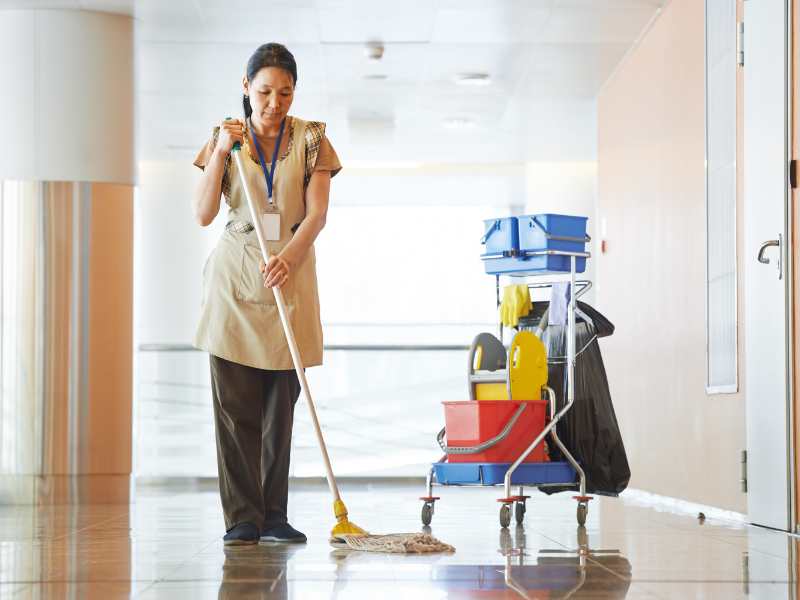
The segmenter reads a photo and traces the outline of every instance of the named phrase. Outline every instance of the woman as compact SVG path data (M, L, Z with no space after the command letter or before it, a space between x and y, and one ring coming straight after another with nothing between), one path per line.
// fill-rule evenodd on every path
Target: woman
M289 115L298 75L294 56L281 44L270 43L260 46L249 59L243 83L245 119L225 119L193 163L204 171L193 202L196 218L202 227L210 224L219 212L222 195L229 207L225 231L205 267L202 311L194 345L209 352L215 420L219 483L226 528L225 545L250 544L260 541L305 542L307 538L287 522L288 479L293 413L300 389L271 288L281 288L305 367L322 364L322 340L313 243L325 224L331 179L341 168L335 152L326 138L324 123L304 121ZM235 143L242 145L242 162L248 186L261 211L270 259L264 264L237 168L230 154Z

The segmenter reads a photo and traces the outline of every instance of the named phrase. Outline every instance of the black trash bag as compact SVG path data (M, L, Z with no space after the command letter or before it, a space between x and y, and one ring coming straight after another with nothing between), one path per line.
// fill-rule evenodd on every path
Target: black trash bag
M630 479L630 471L624 446L612 403L606 374L597 338L613 334L614 326L603 315L587 304L579 302L578 307L586 317L576 318L576 336L575 403L557 425L557 432L560 439L585 471L587 492L598 494L616 496L626 488ZM567 383L566 354L566 325L547 325L540 335L548 353L548 384L555 392L559 411L566 403L565 391ZM563 455L551 439L548 444L550 459L554 461L564 460ZM573 488L542 487L542 492L553 493Z

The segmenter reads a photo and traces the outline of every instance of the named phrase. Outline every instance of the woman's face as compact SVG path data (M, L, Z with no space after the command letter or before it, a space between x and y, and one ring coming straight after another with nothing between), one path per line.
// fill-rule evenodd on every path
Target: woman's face
M291 74L282 68L274 67L265 67L258 71L252 81L248 81L245 76L244 81L244 92L248 95L253 112L251 117L253 121L267 127L275 126L287 115L293 100L294 84Z

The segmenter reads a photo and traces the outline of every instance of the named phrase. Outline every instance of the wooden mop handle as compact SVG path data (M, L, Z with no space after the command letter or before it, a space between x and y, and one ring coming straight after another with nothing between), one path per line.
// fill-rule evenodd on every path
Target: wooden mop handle
M282 292L276 285L272 288L283 328L289 347L295 370L310 411L318 443L322 454L326 472L326 476L330 490L335 500L340 500L340 496L315 408L306 378L302 360L288 316ZM268 263L269 257L258 209L250 193L245 177L241 159L241 145L237 142L232 149L232 153L246 198L264 262Z

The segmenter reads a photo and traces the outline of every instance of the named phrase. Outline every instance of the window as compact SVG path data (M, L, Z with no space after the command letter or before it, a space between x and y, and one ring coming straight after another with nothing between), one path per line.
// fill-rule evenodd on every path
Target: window
M707 238L706 273L707 393L734 393L738 390L737 368L737 278L736 259L736 55L736 0L706 0L706 214Z

